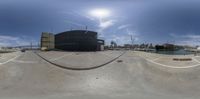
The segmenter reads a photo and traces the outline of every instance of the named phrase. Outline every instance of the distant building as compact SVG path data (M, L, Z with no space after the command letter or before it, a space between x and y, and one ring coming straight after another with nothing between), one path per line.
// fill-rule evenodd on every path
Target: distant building
M197 50L200 50L200 47L198 45Z
M42 32L41 39L41 50L50 50L55 48L55 37L53 33Z
M97 49L95 50L99 51L103 51L104 49L104 44L105 44L104 40L98 39L97 40Z
M69 51L97 51L104 50L104 40L97 39L97 32L90 31L86 30L71 30L73 31L68 31L56 34L55 37L55 48L57 49Z
M124 44L124 47L127 48L132 48L133 45L129 44Z
M161 50L168 51L172 51L176 50L176 46L174 44L170 44L166 43L167 44L160 45L156 45L155 47L157 51Z

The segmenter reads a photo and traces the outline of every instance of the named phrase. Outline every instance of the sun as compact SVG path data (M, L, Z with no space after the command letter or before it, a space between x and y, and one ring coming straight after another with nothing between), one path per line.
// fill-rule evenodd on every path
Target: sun
M107 9L94 9L89 12L90 14L91 15L98 18L104 18L110 16L110 11Z

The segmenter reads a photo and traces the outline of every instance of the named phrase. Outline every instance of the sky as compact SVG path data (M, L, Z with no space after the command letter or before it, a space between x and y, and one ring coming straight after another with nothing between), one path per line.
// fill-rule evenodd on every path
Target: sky
M111 41L115 41L118 45L129 44L131 43L131 37L132 35L135 44L150 43L157 44L170 43L184 45L200 45L200 2L197 0L130 0L0 0L0 46L13 46L28 45L32 42L37 45L40 41L40 37L42 32L51 32L55 34L73 29L78 29L78 30L87 28L92 31L97 31L99 38L106 40L106 44L110 44ZM90 13L93 11L102 10L102 9L108 12L108 15L99 17Z

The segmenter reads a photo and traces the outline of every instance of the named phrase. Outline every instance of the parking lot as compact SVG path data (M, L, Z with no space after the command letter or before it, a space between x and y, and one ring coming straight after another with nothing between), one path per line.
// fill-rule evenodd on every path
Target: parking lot
M104 98L111 99L130 99L134 98L139 99L166 99L170 98L181 99L196 99L199 97L200 85L199 80L200 68L198 63L199 57L190 56L191 58L195 58L197 61L192 60L193 63L187 65L180 62L180 64L176 63L171 63L169 64L159 61L159 57L162 55L157 55L153 54L150 56L151 53L138 52L134 51L128 51L125 53L122 51L113 51L91 52L63 52L51 51L47 52L33 51L28 51L24 53L20 52L16 52L3 55L1 60L0 69L0 94L1 98L6 99L28 99L26 98L33 99L39 98L48 99L56 99L54 98L63 99L69 98L72 99L82 99L95 98L100 99ZM94 66L101 64L113 59L115 60L101 67L93 69L87 70L74 70L64 69L54 65L44 60L36 54L37 53L49 60L58 64L66 66L70 66L78 68ZM178 67L182 68L174 68L163 66L161 65L168 65ZM183 68L181 67L192 66L197 65L194 67ZM161 60L167 56L162 56ZM120 54L122 56L118 57ZM4 57L6 59L3 61ZM183 66L179 65L183 64Z

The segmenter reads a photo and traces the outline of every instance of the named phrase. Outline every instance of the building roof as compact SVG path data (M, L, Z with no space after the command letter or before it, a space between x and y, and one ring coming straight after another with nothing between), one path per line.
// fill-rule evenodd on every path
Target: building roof
M56 34L57 35L59 35L65 33L69 33L70 34L71 33L76 34L80 34L85 33L97 35L97 32L85 30L70 30L72 31L67 31Z

